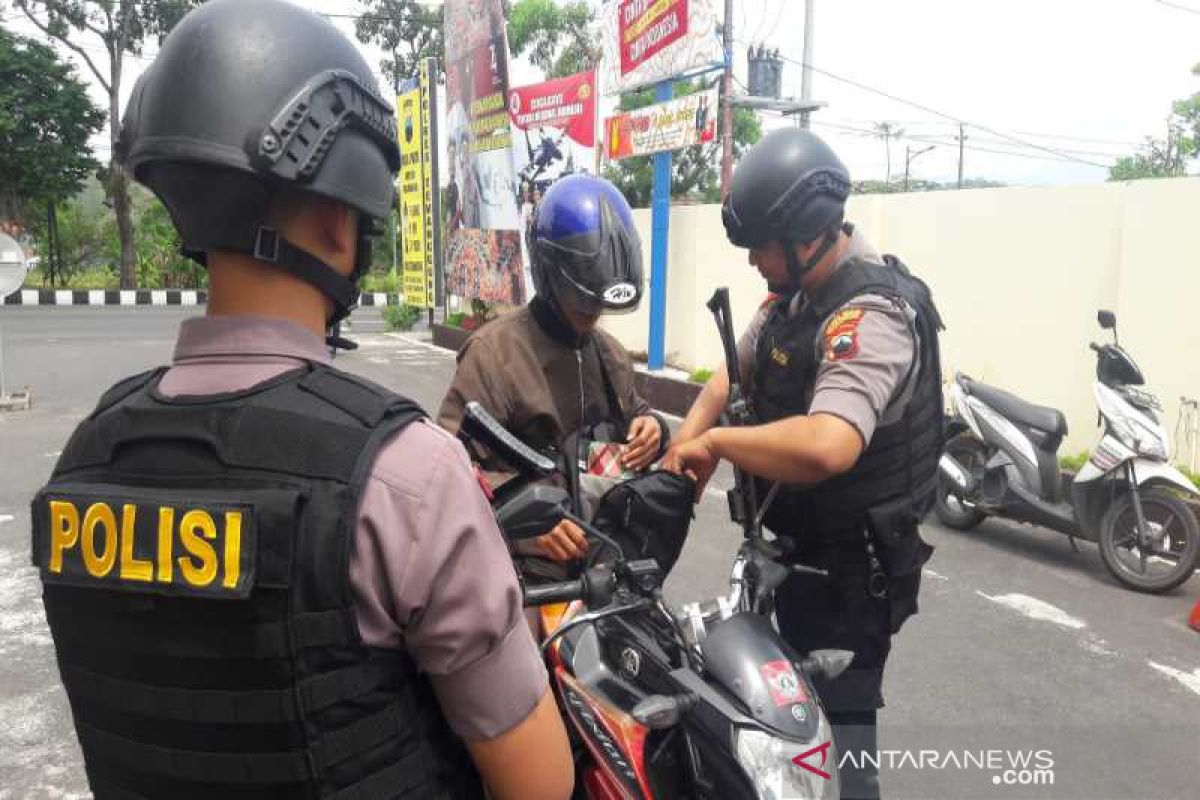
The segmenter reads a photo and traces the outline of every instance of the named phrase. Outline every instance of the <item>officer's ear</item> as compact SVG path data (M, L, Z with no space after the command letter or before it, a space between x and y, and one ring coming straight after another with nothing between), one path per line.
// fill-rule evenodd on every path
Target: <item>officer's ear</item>
M298 246L347 275L353 270L358 239L357 211L335 200L306 192L286 191L273 198L268 215L269 219L283 236Z

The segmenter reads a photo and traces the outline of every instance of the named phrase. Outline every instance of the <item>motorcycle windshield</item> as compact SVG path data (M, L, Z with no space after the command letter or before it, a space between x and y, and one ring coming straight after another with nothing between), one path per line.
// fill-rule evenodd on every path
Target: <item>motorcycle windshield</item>
M788 738L808 741L817 734L820 716L815 692L808 678L799 667L799 658L772 627L767 619L758 614L740 613L711 628L702 646L705 673L739 701L754 720Z

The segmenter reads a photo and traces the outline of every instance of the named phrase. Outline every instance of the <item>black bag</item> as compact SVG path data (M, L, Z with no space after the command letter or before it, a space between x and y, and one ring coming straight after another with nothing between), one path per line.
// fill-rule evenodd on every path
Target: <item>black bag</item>
M668 574L678 558L685 542L693 515L696 484L691 478L662 470L655 470L616 485L601 496L591 522L594 526L616 540L627 559L653 558L658 561L664 577Z

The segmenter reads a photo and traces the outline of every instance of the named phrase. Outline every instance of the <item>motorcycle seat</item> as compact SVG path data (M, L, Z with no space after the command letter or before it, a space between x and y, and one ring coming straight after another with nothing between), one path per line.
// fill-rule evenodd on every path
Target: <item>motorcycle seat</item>
M1054 408L1032 404L1009 392L964 377L962 383L967 393L976 397L1010 420L1061 439L1067 434L1067 422L1062 412Z

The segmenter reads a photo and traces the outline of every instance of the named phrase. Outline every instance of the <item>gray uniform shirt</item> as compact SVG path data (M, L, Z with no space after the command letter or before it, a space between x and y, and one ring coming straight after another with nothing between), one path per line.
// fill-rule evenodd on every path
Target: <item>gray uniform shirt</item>
M429 421L410 424L383 445L372 468L361 499L350 565L350 580L355 614L364 643L379 648L406 648L422 671L428 674L447 722L462 738L492 739L527 718L548 687L547 674L522 613L522 596L508 550L461 443ZM172 364L158 387L167 396L212 394L246 389L308 362L330 363L323 341L306 329L286 321L249 316L211 316L183 321Z
M877 428L899 420L914 390L919 363L912 363L916 352L915 311L906 304L874 293L855 297L829 315L820 326L821 335L813 345L820 363L812 390L809 414L825 413L839 417L855 427L867 447ZM770 309L769 301L761 307L738 341L738 358L744 384L750 385L757 346ZM857 259L883 264L881 256L856 228L850 235L850 246L835 268ZM789 317L798 314L807 301L802 293L796 293L789 307Z

